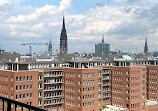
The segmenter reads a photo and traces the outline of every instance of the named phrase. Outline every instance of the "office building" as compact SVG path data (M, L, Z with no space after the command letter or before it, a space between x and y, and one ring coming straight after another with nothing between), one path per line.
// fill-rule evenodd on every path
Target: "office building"
M108 44L104 43L104 35L102 38L102 43L96 44L95 45L95 57L102 57L102 55L109 54L110 54L110 44Z

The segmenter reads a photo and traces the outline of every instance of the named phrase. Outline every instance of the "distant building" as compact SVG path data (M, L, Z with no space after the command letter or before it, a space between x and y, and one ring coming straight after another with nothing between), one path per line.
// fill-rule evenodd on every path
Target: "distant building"
M108 44L104 43L104 37L102 37L102 43L96 44L95 45L95 56L98 57L102 57L102 55L109 54L110 54L110 44Z
M63 16L63 24L61 33L60 38L60 54L67 54L68 53L67 42L67 35L65 27L65 21Z
M148 47L147 42L147 38L146 38L144 50L144 54L147 55L148 55Z
M48 45L48 54L49 56L52 55L52 45L51 38Z

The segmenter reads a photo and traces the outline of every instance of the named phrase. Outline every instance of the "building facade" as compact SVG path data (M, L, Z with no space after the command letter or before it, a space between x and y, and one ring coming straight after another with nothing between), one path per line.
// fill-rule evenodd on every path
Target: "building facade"
M0 96L8 97L9 98L48 110L49 111L101 111L103 105L105 106L118 108L121 111L129 110L130 111L157 111L158 109L157 84L158 66L150 66L143 65L141 66L121 67L111 66L102 66L90 68L44 68L36 69L28 71L28 70L24 71L20 71L0 70L0 88L3 90L0 90ZM21 110L19 106L16 110ZM122 107L126 110L124 110L121 110ZM0 110L3 108L0 106ZM16 106L12 106L13 109Z

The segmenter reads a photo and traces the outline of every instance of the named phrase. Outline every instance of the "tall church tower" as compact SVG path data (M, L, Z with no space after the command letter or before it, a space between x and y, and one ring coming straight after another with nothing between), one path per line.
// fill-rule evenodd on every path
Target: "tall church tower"
M48 51L52 51L52 45L51 38L48 44Z
M67 35L65 27L65 23L64 16L63 17L63 24L61 33L60 38L60 54L67 54L68 53L67 44Z
M148 55L148 51L147 40L147 36L146 38L144 50L144 54L147 55Z

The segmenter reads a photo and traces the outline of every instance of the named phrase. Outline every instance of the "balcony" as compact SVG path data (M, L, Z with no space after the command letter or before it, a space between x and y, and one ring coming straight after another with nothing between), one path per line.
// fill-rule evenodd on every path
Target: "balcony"
M61 74L45 74L44 77L61 77L63 75Z
M51 98L55 98L62 97L62 95L54 95L52 96L44 96L44 99Z
M6 111L5 107L7 108L7 111L11 111L12 110L11 105L14 105L15 107L14 111L18 110L17 109L17 106L20 106L21 107L21 111L23 111L24 107L26 109L28 109L28 111L32 110L37 111L46 111L46 110L39 108L26 104L25 104L21 102L20 102L10 99L0 96L0 100L3 102L1 102L0 103L2 103L2 111ZM5 106L4 108L4 103L7 102L7 106Z
M51 81L45 81L44 84L57 84L62 83L62 80L60 80L55 82Z
M109 90L104 90L101 92L109 92Z
M109 98L109 96L103 96L103 98Z
M103 80L109 80L109 76L105 77L103 77Z
M60 98L58 99L53 100L51 99L46 99L44 103L44 106L53 105L62 104L62 99Z
M62 90L62 88L56 88L52 89L44 89L44 91L53 91Z
M104 82L102 86L109 86L109 84L104 84Z

